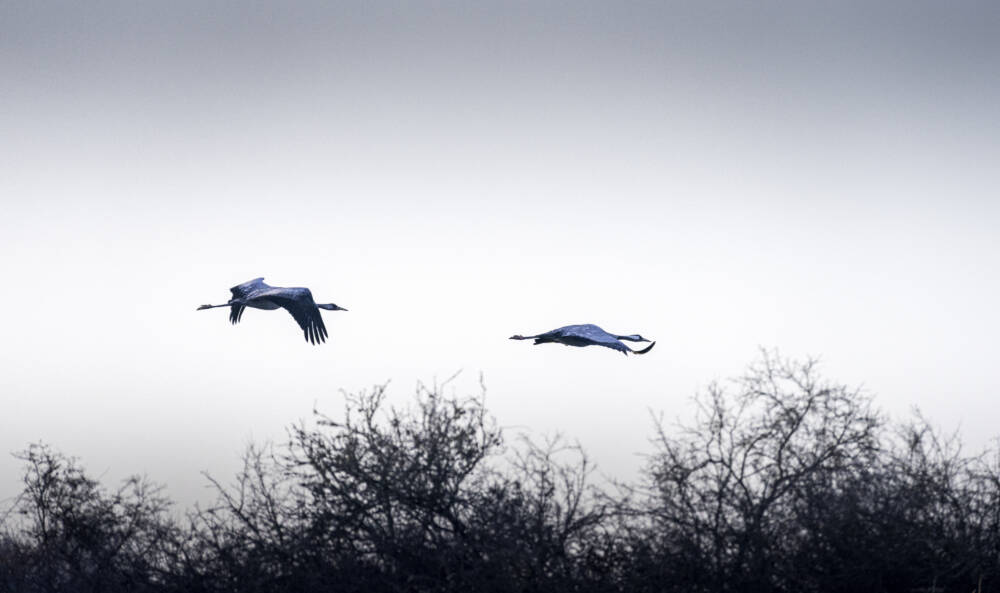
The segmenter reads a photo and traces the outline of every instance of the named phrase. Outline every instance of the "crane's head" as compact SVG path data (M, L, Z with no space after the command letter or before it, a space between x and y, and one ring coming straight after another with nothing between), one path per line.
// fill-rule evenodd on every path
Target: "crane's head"
M635 342L650 342L651 340L643 338L640 334L636 334L629 335L617 336L618 339L630 341Z
M338 306L338 305L331 303L327 304L317 304L316 306L323 309L334 311L347 311L347 309Z

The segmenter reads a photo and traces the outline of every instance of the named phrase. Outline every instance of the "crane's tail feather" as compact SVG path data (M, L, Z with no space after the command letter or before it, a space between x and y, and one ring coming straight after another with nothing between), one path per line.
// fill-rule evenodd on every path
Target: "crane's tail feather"
M656 342L654 341L648 346L647 347L640 350L634 350L630 348L628 349L634 354L640 355L648 352L655 346Z

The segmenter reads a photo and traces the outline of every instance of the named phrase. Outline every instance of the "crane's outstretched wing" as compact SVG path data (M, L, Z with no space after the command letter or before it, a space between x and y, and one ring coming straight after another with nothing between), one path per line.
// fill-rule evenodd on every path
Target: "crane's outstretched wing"
M251 296L254 292L267 289L271 287L263 282L264 277L259 277L236 286L230 289L233 296L231 300L240 299L245 299ZM232 304L229 320L233 325L237 324L241 319L246 307L241 304Z
M230 290L234 298L247 298L255 291L273 288L263 282L264 278L262 276L233 287Z
M314 344L323 343L328 335L319 310L309 290L304 288L298 289L283 289L281 294L268 294L267 299L287 310L303 330L306 341Z
M561 332L563 336L563 341L569 341L575 345L598 345L619 351L626 355L632 352L636 352L625 345L615 336L607 332L598 326L591 324L576 325L568 326L553 331ZM649 350L645 349L642 353Z
M591 344L607 347L621 352L627 356L631 350L624 344L615 338L610 336L604 337L587 337Z

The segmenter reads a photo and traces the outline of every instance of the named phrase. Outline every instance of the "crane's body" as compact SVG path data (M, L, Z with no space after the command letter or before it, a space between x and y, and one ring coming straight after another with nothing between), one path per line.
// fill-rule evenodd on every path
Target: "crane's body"
M535 345L547 343L560 343L570 346L583 347L593 345L599 345L619 351L626 355L630 353L637 354L644 354L653 348L655 341L644 349L634 350L623 343L621 340L636 342L651 342L638 334L626 335L620 335L612 334L593 324L580 324L561 327L542 334L531 336L514 335L510 339L518 340L533 339Z
M303 331L306 341L315 344L324 342L328 334L319 311L320 308L328 310L347 310L332 303L326 304L316 304L308 287L274 287L266 284L261 277L230 288L233 297L226 304L216 305L201 305L198 310L230 306L230 322L235 325L240 321L246 307L267 310L283 308L289 312Z

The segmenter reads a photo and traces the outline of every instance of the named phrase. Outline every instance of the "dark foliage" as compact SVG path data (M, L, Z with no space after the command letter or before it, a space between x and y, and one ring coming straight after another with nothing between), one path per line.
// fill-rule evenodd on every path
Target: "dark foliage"
M558 439L537 442L522 436L509 443L486 411L483 398L444 397L439 389L419 389L413 408L387 407L384 387L349 397L339 419L317 413L312 424L291 427L286 445L249 447L241 470L230 484L211 479L218 495L215 503L176 522L160 489L137 477L111 492L86 475L76 461L38 444L19 454L25 465L23 493L0 517L0 592L148 591L177 592L334 591L357 592L540 591L609 592L1000 591L1000 466L996 452L975 456L962 453L958 437L941 435L919 416L905 425L892 425L875 412L864 393L821 380L812 362L792 363L766 353L743 377L724 386L714 385L696 399L698 414L692 423L673 427L658 421L646 470L639 482L601 490L591 483L592 469L581 448Z

